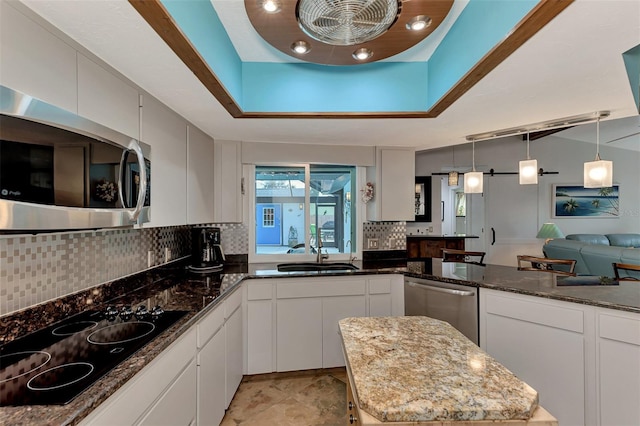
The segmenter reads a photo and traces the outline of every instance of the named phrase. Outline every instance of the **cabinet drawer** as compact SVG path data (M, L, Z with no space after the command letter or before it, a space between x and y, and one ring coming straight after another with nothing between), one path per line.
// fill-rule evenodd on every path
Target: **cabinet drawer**
M247 300L267 300L272 298L272 290L273 286L272 282L268 281L267 282L255 283L249 283L247 290Z
M218 305L204 318L198 323L197 328L198 332L197 335L197 345L198 349L202 348L206 343L224 324L224 309L223 305Z
M380 278L376 279L369 279L369 294L387 294L391 292L391 280L388 278Z
M531 300L532 301L499 296L490 294L486 299L486 309L487 313L521 320L575 332L579 333L583 333L584 329L584 315L583 311L562 306L555 305L553 301L546 301L543 303Z
M599 325L599 337L618 341L640 346L640 319L635 319L605 314L600 314L598 319Z
M187 332L122 387L101 405L89 416L82 421L81 425L103 425L107 426L116 425L133 424L154 402L162 393L179 375L183 370L194 358L196 351L196 334L194 329Z
M228 297L224 302L224 320L226 321L241 304L242 302L242 293L237 287L232 294L228 296Z
M346 280L337 278L335 279L318 279L301 281L297 280L291 280L281 281L277 283L276 295L278 299L310 297L360 295L365 295L366 279Z

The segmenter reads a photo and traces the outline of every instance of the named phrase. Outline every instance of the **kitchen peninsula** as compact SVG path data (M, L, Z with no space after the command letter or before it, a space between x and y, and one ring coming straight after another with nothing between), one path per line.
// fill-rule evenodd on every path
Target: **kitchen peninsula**
M386 423L403 425L416 423L480 425L488 422L503 424L557 425L556 419L538 405L538 393L487 354L447 323L429 317L412 317L354 318L343 319L339 323L347 365L349 384L347 408L349 416L362 426Z
M465 239L479 238L478 236L466 235L458 234L460 235L407 235L407 257L408 261L413 262L417 261L424 262L424 272L428 273L432 273L432 259L443 258L442 249L465 250Z

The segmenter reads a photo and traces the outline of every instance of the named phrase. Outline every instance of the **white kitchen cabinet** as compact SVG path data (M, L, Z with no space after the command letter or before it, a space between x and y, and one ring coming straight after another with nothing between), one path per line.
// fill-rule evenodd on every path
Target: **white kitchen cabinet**
M323 336L322 325L322 298L292 298L278 300L277 305L276 325L277 353L277 372L322 368L322 340Z
M196 363L193 359L187 367L165 393L144 417L138 425L145 426L164 426L189 425L195 423L196 405Z
M151 204L150 223L143 225L151 227L183 225L187 224L187 124L185 120L157 100L151 97L144 97L141 112L141 140L151 146L151 158L152 164L150 184L151 188Z
M78 87L77 110L79 115L136 139L140 139L140 115L139 111L140 101L137 89L129 85L93 61L78 52L77 57L77 83Z
M245 326L246 340L245 344L246 350L246 374L255 374L269 373L275 371L275 335L274 324L275 312L274 307L275 303L273 299L275 293L273 289L275 285L275 280L263 279L259 280L245 280L246 292L246 322Z
M574 304L537 297L513 294L481 288L480 293L480 343L484 350L528 384L538 391L541 404L564 425L581 425L590 423L587 404L590 392L586 385L593 379L588 372L591 367L591 359L584 350L593 346L593 307Z
M342 341L339 332L338 321L345 318L354 317L366 317L366 304L363 287L362 295L343 296L335 297L322 297L322 328L323 332L322 341L322 368L328 368L345 366L344 356L342 346Z
M209 340L204 345L198 354L198 425L218 425L224 416L226 407L225 402L225 394L226 390L225 381L225 334L222 325Z
M391 316L392 314L391 278L385 277L378 278L373 278L368 280L369 306L369 316L374 317Z
M195 412L188 414L188 408L183 407L184 398L173 390L173 385L179 382L177 389L188 388L190 383L195 390L195 376L191 376L189 372L196 354L196 331L194 327L183 335L160 355L131 379L81 422L82 425L103 425L108 426L115 425L136 424L147 415L158 400L163 399L163 405L169 410L175 410L181 418L195 418ZM195 397L193 392L189 391L190 397Z
M225 363L225 408L228 408L242 379L243 373L243 326L242 303L243 295L240 290L237 290L224 301L225 319L224 327L225 331L225 346L226 350Z
M377 147L376 152L376 166L368 170L368 181L374 180L374 197L367 205L367 216L369 220L384 221L411 221L415 219L415 152L414 148L394 147Z
M0 84L72 112L77 113L77 81L76 50L55 36L14 7L11 2L0 1Z
M599 407L599 418L601 426L640 425L640 315L621 311L597 308L596 314L598 327L597 336L598 383Z
M188 124L187 149L187 180L186 184L187 194L187 224L196 224L211 223L215 221L214 216L214 190L213 186L214 178L214 146L213 139L194 126Z
M369 315L404 315L403 276L390 274L386 276L346 276L250 280L246 282L246 324L245 328L246 360L246 374L257 374L292 370L335 367L344 365L341 343L337 324L339 320L348 317L361 317Z
M243 220L242 203L242 178L241 145L241 141L235 141L215 140L214 145L214 159L215 163L214 168L214 222L219 223L241 223Z

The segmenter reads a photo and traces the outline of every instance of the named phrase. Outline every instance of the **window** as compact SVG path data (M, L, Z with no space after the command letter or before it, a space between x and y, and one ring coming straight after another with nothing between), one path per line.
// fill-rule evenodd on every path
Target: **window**
M275 226L275 219L274 221L275 213L275 208L271 207L266 207L262 210L263 212L263 227L267 228L271 228Z
M303 166L255 166L255 254L316 254L321 241L323 253L349 253L355 250L355 212L351 197L355 190L355 180L356 167L350 166L305 165Z

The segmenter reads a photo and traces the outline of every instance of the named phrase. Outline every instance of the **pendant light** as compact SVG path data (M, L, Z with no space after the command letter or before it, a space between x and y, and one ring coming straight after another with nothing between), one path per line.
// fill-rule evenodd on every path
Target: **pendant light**
M527 133L527 159L519 162L519 184L523 185L530 184L538 184L538 168L536 159L530 160L529 146L530 142L529 133Z
M458 186L459 182L459 174L457 171L453 170L448 173L448 186ZM455 146L452 146L452 155L453 163L452 167L455 168Z
M606 188L612 186L612 161L601 160L599 153L600 125L600 120L598 117L597 122L596 156L594 161L584 163L584 188Z
M476 172L475 167L475 140L472 143L472 172L466 172L464 175L464 193L483 193L483 172Z

